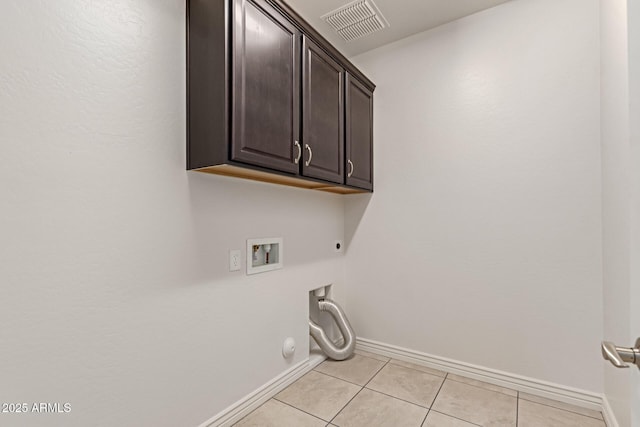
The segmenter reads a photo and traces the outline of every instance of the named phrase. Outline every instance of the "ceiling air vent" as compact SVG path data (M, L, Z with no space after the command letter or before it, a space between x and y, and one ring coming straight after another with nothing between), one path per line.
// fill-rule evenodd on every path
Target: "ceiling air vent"
M372 0L357 0L328 13L321 17L323 19L336 30L339 35L346 41L351 41L368 35L389 26L388 22L380 12Z

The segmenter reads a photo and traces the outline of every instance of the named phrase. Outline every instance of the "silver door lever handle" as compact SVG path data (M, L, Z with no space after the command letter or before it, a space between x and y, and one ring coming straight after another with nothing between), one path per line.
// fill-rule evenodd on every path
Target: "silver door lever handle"
M610 361L616 368L628 368L630 364L634 364L640 368L640 338L636 341L636 345L634 348L620 347L611 342L603 341L601 346L603 358Z

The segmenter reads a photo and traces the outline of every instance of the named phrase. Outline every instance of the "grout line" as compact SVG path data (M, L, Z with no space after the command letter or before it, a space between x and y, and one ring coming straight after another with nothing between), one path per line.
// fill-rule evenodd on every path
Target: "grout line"
M391 395L381 391L366 387L365 387L367 390L378 393L383 395L403 402L408 403L412 405L417 406L421 408L429 410L430 408L431 407L425 405L419 404Z
M284 404L294 409L304 413L313 417L324 422L331 423L326 420L321 418L306 411L286 402L280 400L274 397L272 399Z
M379 356L385 358L389 360L381 360L381 359L368 356L362 354L357 352L357 350L354 350L354 355L358 355L358 356L370 359L379 361L385 363L387 363L392 359L385 356ZM376 354L374 353L369 353L372 354Z
M420 427L424 427L424 425L426 421L428 415L431 411L431 409L427 410L427 413L424 418L420 426Z
M511 394L496 390L493 390L485 387L467 383L467 382L456 380L452 378L448 378L452 381L480 388L513 397L516 397ZM419 369L413 368L399 364L393 363L394 360L401 362L405 361L399 359L395 359L391 358L389 362L390 364L417 371L431 375L436 376L440 376L435 374L428 372L423 371ZM470 380L476 381L505 389L515 391L517 394L517 390L509 389L509 388L496 385L464 376L465 375L453 374L460 377L469 379ZM443 378L447 378L452 373L434 368L428 368L436 371L441 372L445 374ZM413 363L414 365L421 366L412 362L406 362L404 363Z
M424 405L413 402L388 394L384 392L367 387L368 385L377 375L389 362L382 367L381 367L375 375L365 384L364 388L368 388L366 389L369 390L403 402L426 409L429 411L431 407L427 405ZM431 403L432 406L435 401L435 399L445 381L446 377L445 378L439 377L419 371L420 372L429 375L433 376L442 380L441 384L436 395ZM398 366L400 365L395 365ZM426 415L425 418L426 420Z
M527 401L527 402L539 405L544 406L563 411L589 418L594 419L600 421L604 421L604 417L600 418L598 418L588 415L577 412L576 411L563 408L559 408L559 407L548 404L537 402L524 398L519 398L519 399ZM559 401L558 401L560 403L564 403ZM548 399L551 400L553 399ZM566 404L569 405L571 404ZM587 408L582 408L585 409Z
M364 387L360 387L362 388L341 408L340 409L331 419L329 422L330 425L335 419L351 402L360 394L363 389L364 391Z
M360 393L371 380L388 364L388 361L383 364L369 380L365 385L365 386L359 386L362 388L339 410L336 414L329 422L330 423L352 402Z
M423 373L441 378L445 378L448 374L447 372L435 369L431 369L434 371L440 372L444 374L443 376L438 375L431 372L429 372L422 370L410 367L400 364L391 362L395 359L391 359L388 363L392 365L407 369L409 369ZM396 359L394 360L402 362L401 360ZM421 366L421 365L414 364L414 365ZM404 362L407 363L413 363L411 362ZM424 367L430 369L432 368Z
M490 389L489 388L461 381L456 380L452 378L448 378L447 374L447 379L451 381L482 389L486 391L502 394L506 396L513 397L517 398L518 392L517 390L514 390L503 387L502 388L510 390L516 392L516 396L499 391ZM474 379L468 378L472 381ZM483 381L475 380L476 381L482 382ZM487 384L493 385L494 384L486 383ZM500 386L495 386L498 387L502 387ZM468 377L464 377L462 378L466 378Z
M595 400L598 396L586 390L575 390L559 384L548 384L549 388L541 387L546 384L537 379L524 377L511 373L498 371L482 366L469 365L460 361L446 359L439 357L362 338L358 343L359 349L375 354L383 355L383 357L391 357L390 363L394 364L394 360L402 360L405 358L422 362L423 363L408 362L421 366L425 363L439 368L431 368L446 372L453 370L449 375L458 375L464 378L469 378L466 375L473 375L490 379L500 383L507 384L514 387L495 384L488 382L486 383L509 390L515 391L516 395L511 395L498 391L485 389L513 397L518 396L520 399L601 421L605 421L605 411L601 408L594 407L601 404L601 399ZM550 396L545 399L575 407L575 410L563 408L550 404L540 403L518 395L524 393L529 393L533 391L538 391ZM570 403L554 399L553 395L576 403ZM396 355L402 358L397 358L388 355ZM477 381L486 382L474 378L470 378ZM585 409L588 413L579 412ZM507 374L500 376L495 374ZM450 378L453 382L456 379Z
M519 401L524 400L530 403L548 407L580 416L602 421L604 417L599 418L549 404L537 402L520 396L521 392L515 389L515 396L495 390L457 380L449 377L450 373L445 371L439 371L445 373L443 377L417 369L393 363L397 359L389 358L387 362L367 356L361 354L358 356L382 362L382 364L366 383L362 385L353 382L327 373L316 370L323 362L317 365L312 370L318 373L356 386L360 388L356 394L328 421L293 405L283 401L274 396L272 399L323 422L327 422L326 427L329 427L341 412L366 388L366 389L383 395L427 410L427 414L424 417L420 426L424 427L428 416L432 411L474 425L479 425L469 421L432 409L444 385L447 380L481 389L487 391L505 395L516 398L516 422L515 426L519 427ZM429 407L414 403L380 391L366 387L388 365L392 365L416 371L443 379ZM263 404L246 415L238 422L243 420L260 408ZM555 402L552 398L548 400ZM557 401L559 403L563 404L563 402Z
M591 418L601 421L605 420L603 415L602 417L602 412L593 410L594 412L598 412L601 414L601 418L597 418L597 417L580 413L574 410L562 408L549 404L538 402L528 399L524 397L519 397L519 398L528 402L533 403L558 409L573 413L579 415L585 416ZM549 400L570 406L576 406L558 401L551 399L544 398L540 397L541 399L545 399ZM581 408L587 410L587 408Z
M363 387L366 387L380 372L385 367L390 363L388 361L381 366L369 380L370 381L367 381Z
M353 382L337 376L325 373L326 372L316 371L314 370L315 372L332 378L340 380L359 387L364 387L363 385L359 384Z
M482 426L473 422L448 414L435 410L432 409L430 412L434 412L448 417L453 418L475 426L482 427Z
M366 358L379 362L383 363L383 364L364 385L359 384L340 377L317 370L318 366L319 367L326 362L326 360L318 365L312 370L318 373L326 375L358 386L359 387L363 387L371 381L371 379L377 375L384 366L390 362L386 362L376 359L361 355L358 356Z
M435 395L433 400L430 405L430 407L433 407L438 396L444 385L447 380L447 378L445 377L442 382L438 390ZM448 377L448 374L447 375Z

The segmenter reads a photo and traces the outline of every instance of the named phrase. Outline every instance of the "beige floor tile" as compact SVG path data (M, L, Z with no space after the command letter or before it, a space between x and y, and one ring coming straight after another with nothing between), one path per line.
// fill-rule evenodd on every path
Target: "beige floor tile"
M326 360L315 368L316 371L320 372L363 386L378 372L385 362L357 354L355 354L347 360L341 361Z
M357 349L355 349L355 353L363 356L368 357L385 362L389 362L390 358L385 356L363 350Z
M425 423L424 422L423 427L474 427L477 425L469 423L465 421L442 414L431 410L427 416Z
M334 425L341 427L419 427L423 421L428 410L424 408L372 391L365 388L344 408L332 422Z
M303 411L327 421L329 421L357 394L361 387L339 379L331 377L315 371L311 371L278 394L275 398Z
M446 372L431 368L413 363L403 361L395 359L391 359L389 363L413 369L427 373L444 378L447 374Z
M430 407L440 388L445 378L443 378L398 365L388 364L367 384L367 388L422 406Z
M322 427L326 426L326 422L289 406L276 400L269 400L264 404L234 425L238 427Z
M451 380L456 381L475 386L498 392L512 396L517 398L518 394L517 391L503 387L484 382L461 376L453 374L449 374L447 378Z
M435 411L448 415L473 423L487 427L494 426L516 426L517 398L482 388L446 379L432 407Z
M547 427L551 426L556 427L606 427L604 421L563 410L521 399L519 400L518 419L518 427Z
M601 412L584 408L558 401L536 396L526 393L521 392L519 396L521 400L522 399L541 404L565 410L598 419L603 421L603 417Z

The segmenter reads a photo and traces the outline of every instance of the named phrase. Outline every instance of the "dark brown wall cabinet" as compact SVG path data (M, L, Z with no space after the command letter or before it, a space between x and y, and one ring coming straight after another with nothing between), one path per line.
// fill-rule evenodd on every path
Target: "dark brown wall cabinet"
M293 162L292 146L295 140L300 140L299 116L300 50L300 34L296 27L263 2L242 1L236 3L236 17L233 29L234 42L233 49L232 101L233 107L232 119L233 124L231 160L293 173L298 173L298 166Z
M347 132L346 136L347 170L346 184L369 190L373 190L373 104L373 91L348 74L346 82L346 106L347 114L346 118Z
M302 171L302 175L342 184L344 180L344 81L345 72L342 66L334 60L312 41L304 36L303 47L303 106L302 110L303 122L304 161Z
M372 150L372 99L375 86L344 57L281 0L189 0L188 5L188 104L187 169L341 193L373 191Z

